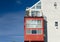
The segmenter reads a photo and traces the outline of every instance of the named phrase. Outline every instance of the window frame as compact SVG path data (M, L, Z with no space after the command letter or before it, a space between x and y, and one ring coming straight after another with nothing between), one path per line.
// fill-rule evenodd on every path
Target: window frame
M30 22L32 22L31 24L26 22L26 28L42 28L43 26L42 26L42 20L30 20ZM27 20L29 22L29 20ZM35 22L35 21L37 21ZM38 21L40 21L38 22ZM30 27L30 26L32 26ZM40 23L39 23L40 22Z
M31 16L35 17L36 15L38 17L40 15L40 11L31 11Z
M26 31L26 35L27 34L31 35L29 34L35 34L39 35L43 34L43 30L42 29L38 30L31 30L27 29Z
M56 20L55 25L56 26L58 26L58 22Z

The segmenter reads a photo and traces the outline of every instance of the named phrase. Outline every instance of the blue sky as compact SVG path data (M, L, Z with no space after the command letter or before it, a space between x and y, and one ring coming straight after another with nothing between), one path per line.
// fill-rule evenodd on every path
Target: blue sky
M20 42L24 42L24 19L25 11L26 7L30 7L31 6L39 0L0 0L0 42L14 42L12 41Z

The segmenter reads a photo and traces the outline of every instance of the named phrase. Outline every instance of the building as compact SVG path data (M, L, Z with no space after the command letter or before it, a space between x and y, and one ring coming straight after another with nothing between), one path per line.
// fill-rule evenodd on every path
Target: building
M31 7L26 9L26 14L24 18L24 42L44 42L44 19L43 15L41 11L41 2L40 1L38 2Z
M59 29L60 25L60 0L39 0L38 2L31 7L27 8L26 11L26 16L27 16L31 17L29 19L30 21L32 15L32 18L34 17L38 19L37 17L40 17L41 20L41 17L44 21L42 24L44 24L43 28L44 28L43 32L44 30L43 36L44 34L43 38L44 36L43 41L44 42L60 42L60 27ZM34 34L37 32L33 31L36 32L32 34ZM26 23L26 22L27 21L23 22ZM27 17L26 19L28 20ZM43 17L44 18L42 18L42 17ZM35 19L33 19L33 20L34 20ZM36 23L36 22L35 21L35 23ZM41 26L41 25L40 24L40 26ZM28 27L28 29L29 29L29 28ZM32 28L31 29L32 31ZM34 27L34 29L35 29L35 28ZM37 27L37 29L38 29L38 28ZM25 29L24 28L24 30L25 30ZM25 33L26 33L26 32L25 31ZM25 40L25 37L24 38ZM33 38L33 37L32 36L32 38ZM35 37L35 39L36 39L36 38ZM41 41L40 40L40 42L41 42Z
M46 16L47 26L47 40L48 38L47 42L60 42L60 0L41 0L42 5L41 3L41 5L44 17L45 16Z

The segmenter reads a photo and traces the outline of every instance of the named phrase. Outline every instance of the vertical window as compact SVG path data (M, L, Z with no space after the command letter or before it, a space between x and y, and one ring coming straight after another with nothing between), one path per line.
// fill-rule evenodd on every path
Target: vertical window
M40 16L40 12L38 11L31 11L31 16Z
M26 11L26 12L25 16L29 16L29 11Z
M58 28L58 22L55 22L55 26L57 30Z
M55 26L58 26L58 22L55 22Z
M37 34L42 34L42 30L37 30Z
M26 34L31 34L32 31L30 30L26 30Z
M42 28L42 21L41 20L37 20L37 28Z
M57 7L57 3L55 1L54 6L56 9Z
M34 16L36 16L35 11L31 11L31 15Z

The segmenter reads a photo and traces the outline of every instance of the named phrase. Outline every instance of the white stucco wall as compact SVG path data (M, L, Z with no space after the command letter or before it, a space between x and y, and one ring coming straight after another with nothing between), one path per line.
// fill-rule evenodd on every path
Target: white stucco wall
M60 0L41 0L42 7L43 15L47 17L47 30L48 42L60 42ZM55 21L58 21L58 29L56 29L55 25ZM57 8L55 10L54 3L55 1L57 4Z

